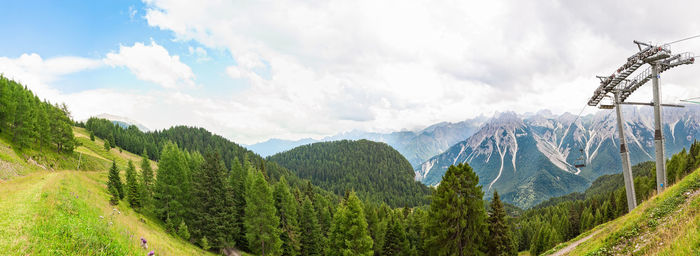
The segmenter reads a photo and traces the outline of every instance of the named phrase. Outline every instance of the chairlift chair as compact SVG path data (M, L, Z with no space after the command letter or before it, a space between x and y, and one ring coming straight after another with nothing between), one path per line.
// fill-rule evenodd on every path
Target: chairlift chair
M585 160L584 156L583 149L580 149L580 154L578 158L574 161L574 167L579 168L585 167Z

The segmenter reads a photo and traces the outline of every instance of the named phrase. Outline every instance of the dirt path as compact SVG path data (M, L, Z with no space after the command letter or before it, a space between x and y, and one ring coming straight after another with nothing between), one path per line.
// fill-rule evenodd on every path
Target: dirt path
M565 255L582 243L588 240L603 230L599 229L585 237L572 243L558 251L550 255L555 256L560 256Z

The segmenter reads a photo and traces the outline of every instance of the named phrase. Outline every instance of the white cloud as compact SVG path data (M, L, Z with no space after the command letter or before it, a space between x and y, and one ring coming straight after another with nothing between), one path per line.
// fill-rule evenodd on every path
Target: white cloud
M119 53L108 53L103 61L109 65L115 67L126 67L139 79L155 83L165 88L177 88L185 86L195 86L195 76L190 67L180 61L179 56L175 55L171 56L167 50L153 41L152 40L150 45L146 45L138 42L131 46L120 46Z
M200 47L195 47L189 46L191 47L188 47L189 54L197 57L197 61L200 62L211 60L211 59L208 55L207 51L204 48Z

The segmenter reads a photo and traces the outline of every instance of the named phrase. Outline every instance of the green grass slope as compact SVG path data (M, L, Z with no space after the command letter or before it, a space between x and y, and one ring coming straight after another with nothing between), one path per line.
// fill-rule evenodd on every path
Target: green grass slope
M58 155L48 151L42 152L31 151L25 152L15 152L7 141L0 138L0 255L144 255L152 250L158 255L207 255L208 253L184 241L165 232L158 221L145 217L126 206L127 202L122 202L116 207L110 205L108 201L109 196L106 190L107 170L113 158L123 168L129 159L139 160L138 156L117 149L105 150L100 140L90 141L84 129L75 128L76 139L83 144L70 155ZM140 247L140 237L148 239L149 249L144 249ZM80 161L80 171L75 171Z
M567 246L593 234L588 240L581 242L576 248L563 255L700 255L700 169L697 169L682 180L658 195L641 204L631 212L612 221L602 224L570 241L559 245L545 254L552 254Z

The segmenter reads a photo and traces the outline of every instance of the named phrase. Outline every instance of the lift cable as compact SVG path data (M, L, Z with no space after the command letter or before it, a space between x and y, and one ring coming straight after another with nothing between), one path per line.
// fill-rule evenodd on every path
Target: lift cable
M689 37L674 41L667 43L666 44L668 45L680 42L687 40L688 40L700 37L700 35L697 35Z

